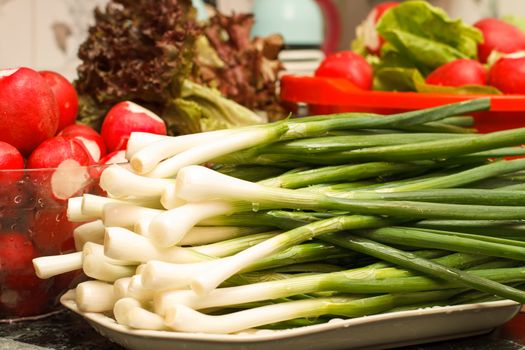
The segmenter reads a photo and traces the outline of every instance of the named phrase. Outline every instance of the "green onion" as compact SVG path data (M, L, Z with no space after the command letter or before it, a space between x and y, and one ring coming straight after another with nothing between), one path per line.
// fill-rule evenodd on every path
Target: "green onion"
M400 244L419 248L444 249L461 252L482 254L492 256L525 261L525 245L521 244L521 246L501 243L509 241L505 240L488 238L483 240L472 238L472 235L458 235L438 233L440 231L428 231L420 229L397 227L387 227L358 233L362 236L378 242L394 244Z
M444 123L457 126L470 127L474 126L475 118L471 116L457 116L453 117L449 117L442 120L440 122Z
M235 179L200 166L190 166L181 171L177 179L177 197L192 202L204 201L208 198L218 198L230 201L249 201L267 208L314 209L339 210L368 215L388 215L400 217L467 219L522 219L525 208L519 207L497 206L467 205L398 201L364 200L355 200L331 197L317 193L295 190L268 187L241 180Z
M284 160L292 159L312 164L337 164L361 161L361 162L380 161L406 161L443 159L503 147L519 145L525 143L525 128L494 132L489 134L477 135L477 137L459 138L422 142L416 147L412 144L407 144L365 148L353 150L325 153L320 157L312 157L306 148L304 152L291 155L279 153L273 153L263 154L253 159Z
M439 291L397 294L389 294L365 298L345 297L337 297L301 300L264 306L223 315L213 316L204 314L182 305L177 305L167 311L166 324L175 331L214 333L231 333L250 328L262 326L269 323L273 323L301 317L317 317L323 315L335 315L347 317L358 317L383 312L398 306L447 299L459 292L458 290L449 290L447 291Z
M472 135L437 133L418 133L410 134L410 137L403 133L399 134L358 135L338 136L329 136L314 138L302 139L275 143L259 149L260 153L283 153L287 154L302 153L319 153L343 151L371 147L406 144L411 144L428 141L459 138L464 139L478 136Z
M423 167L420 165L405 163L374 162L370 163L325 167L302 171L290 174L286 174L260 182L267 186L289 188L299 188L317 184L322 184L340 181L354 181L377 176L386 176L394 174L403 173L415 171Z
M210 291L227 279L255 262L292 246L326 233L350 229L377 227L388 225L389 221L381 218L361 216L342 216L323 220L311 223L280 234L230 257L214 260L213 264L205 263L183 264L172 264L168 265L158 264L153 265L151 260L143 273L144 284L148 281L150 285L163 285L166 273L173 274L176 270L191 276L191 288L201 295ZM179 283L186 284L185 280Z
M464 155L454 158L462 162L469 160L478 160L498 158L509 157L514 157L521 156L525 155L525 147L503 147L505 148L500 148L486 151L469 154Z
M442 230L428 229L423 229L419 228L418 231L424 231L437 234L446 235L464 238L472 239L489 242L508 245L513 246L521 247L525 248L525 243L521 241L517 240L513 240L508 238L497 237L493 237L488 235L480 235L465 233ZM413 231L413 228L408 228L409 230L412 229Z
M307 125L309 129L320 129L319 125L323 128L332 130L349 129L384 128L392 128L423 124L444 119L451 116L489 109L490 107L490 99L481 98L437 107L386 116L368 115L359 118L356 114L347 114L306 117L292 120ZM325 123L327 124L316 124L314 123Z
M525 239L525 226L521 220L511 220L507 221L503 220L451 220L422 220L413 224L411 226L428 229L437 229L469 233L480 235L485 235L510 239L514 239L515 240L519 238Z
M88 283L82 286L76 301L95 312L112 312L118 324L139 329L229 333L252 327L309 324L339 316L350 317L430 306L505 298L524 303L525 259L525 184L525 159L492 161L498 158L525 154L525 128L473 135L473 118L455 116L490 108L489 98L388 116L359 113L347 113L283 120L275 123L176 137L133 133L127 152L132 171L118 166L107 167L100 180L107 197L88 195L71 199L68 204L69 220L80 222L95 220L76 229L75 244L83 252L34 259L39 274L49 276L82 268L87 276L109 283ZM205 310L206 315L187 307Z
M271 299L276 299L296 295L324 291L334 291L346 293L380 293L420 291L455 287L453 284L447 284L424 277L416 277L409 279L405 277L414 276L414 272L391 267L385 267L381 263L370 266L348 270L322 274L309 275L278 280L233 287L215 289L205 296L200 296L189 290L175 290L157 294L155 298L155 310L162 315L172 305L181 304L196 309L200 309L246 303ZM487 257L476 255L456 254L435 259L436 262L450 267L462 267L488 261ZM525 269L521 268L516 270L499 272L491 270L478 274L485 274L494 280L511 281L524 276Z
M459 172L444 176L432 178L414 183L389 188L389 187L382 188L376 190L382 192L393 192L412 191L436 188L447 188L456 187L504 174L506 174L525 169L525 159L515 159L517 160L505 161L498 161Z
M463 127L444 123L444 121L449 118L445 118L440 122L430 122L425 124L401 127L398 129L408 132L412 132L417 133L421 132L432 133L444 133L467 134L471 134L476 133L476 129Z
M471 204L501 206L521 206L525 205L525 193L519 192L497 190L454 188L456 189L436 189L415 191L403 192L379 192L362 190L358 191L321 191L330 196L335 196L340 198L357 199L372 199L402 201L416 201L440 203Z
M426 259L420 258L413 254L374 241L366 238L345 234L340 233L320 236L320 239L361 253L371 255L375 257L401 266L405 268L415 270L427 275L458 283L458 284L489 293L496 294L517 301L521 303L525 302L525 292L516 289L460 270L438 264Z
M184 151L159 163L154 169L147 173L147 177L170 177L176 175L179 170L188 165L203 163L219 156L268 142L277 140L290 128L283 122L277 122L277 123L253 127L240 130L219 139L215 142L202 144ZM141 169L133 168L140 174L144 174L146 169Z

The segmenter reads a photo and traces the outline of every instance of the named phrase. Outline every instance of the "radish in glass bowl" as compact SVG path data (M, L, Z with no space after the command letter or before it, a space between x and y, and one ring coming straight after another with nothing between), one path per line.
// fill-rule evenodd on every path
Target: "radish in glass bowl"
M47 279L38 278L33 267L32 260L42 256L67 254L75 251L74 232L80 224L69 220L67 215L68 199L86 194L106 195L99 185L101 172L110 164L125 162L125 157L113 155L95 162L89 150L82 141L72 136L55 136L41 143L25 160L15 147L0 141L0 321L45 314L56 309L61 295L85 278L81 272L71 272Z
M46 314L58 307L59 296L85 277L83 273L74 271L46 279L41 279L33 267L33 259L53 255L67 255L73 252L81 240L75 240L75 232L87 230L67 214L73 198L88 194L99 199L107 195L99 184L101 174L108 164L119 163L128 166L124 149L130 134L137 131L145 131L165 135L166 129L164 122L151 112L129 101L124 101L113 107L105 118L101 134L89 126L76 124L78 98L73 85L58 73L49 71L37 72L29 67L0 69L0 156L0 321Z
M106 165L95 164L49 168L0 170L0 320L40 315L53 311L59 306L58 299L66 291L84 278L81 273L71 273L47 279L41 279L36 276L32 263L33 258L50 255L65 254L75 251L73 232L79 224L70 222L67 217L67 196L75 196L88 193L102 195L99 185L99 178L93 175L100 174Z

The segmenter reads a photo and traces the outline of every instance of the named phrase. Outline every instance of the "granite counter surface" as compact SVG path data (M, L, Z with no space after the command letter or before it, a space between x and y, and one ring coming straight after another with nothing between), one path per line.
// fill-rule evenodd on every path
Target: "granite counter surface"
M124 348L111 342L100 335L79 316L66 309L51 316L37 320L9 323L0 323L0 350L94 350L123 350ZM525 313L520 313L506 325L495 330L488 334L474 337L429 344L417 345L403 348L411 350L525 350Z

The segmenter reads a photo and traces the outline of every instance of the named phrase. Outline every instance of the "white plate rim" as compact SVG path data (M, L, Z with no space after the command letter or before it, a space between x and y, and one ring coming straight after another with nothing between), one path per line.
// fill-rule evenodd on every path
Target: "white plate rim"
M114 320L102 313L83 312L79 310L74 298L75 290L71 289L59 299L64 306L89 321L117 332L131 336L158 338L173 340L232 343L253 343L271 341L286 338L290 338L342 328L382 321L391 321L399 319L437 314L461 312L483 309L514 308L514 315L520 311L521 304L511 300L503 300L479 303L448 306L438 306L414 310L394 312L361 317L290 329L262 331L250 334L222 334L192 333L169 331L137 330L119 324Z

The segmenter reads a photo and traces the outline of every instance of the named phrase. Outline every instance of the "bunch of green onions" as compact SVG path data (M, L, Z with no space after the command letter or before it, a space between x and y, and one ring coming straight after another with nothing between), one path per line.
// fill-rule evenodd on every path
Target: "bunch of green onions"
M112 312L116 321L131 328L188 332L233 333L256 327L284 328L325 322L334 317L352 318L396 310L506 298L524 304L525 266L525 196L523 178L525 159L504 160L504 156L524 156L525 128L480 135L472 132L472 117L456 117L491 107L488 99L479 99L435 108L387 116L350 113L299 118L263 125L176 137L133 133L126 152L132 169L113 164L103 172L99 183L109 196L86 195L69 200L68 216L71 221L85 222L74 231L77 253L34 259L36 273L43 278L79 269L94 280L81 283L76 289L76 303L85 312Z

